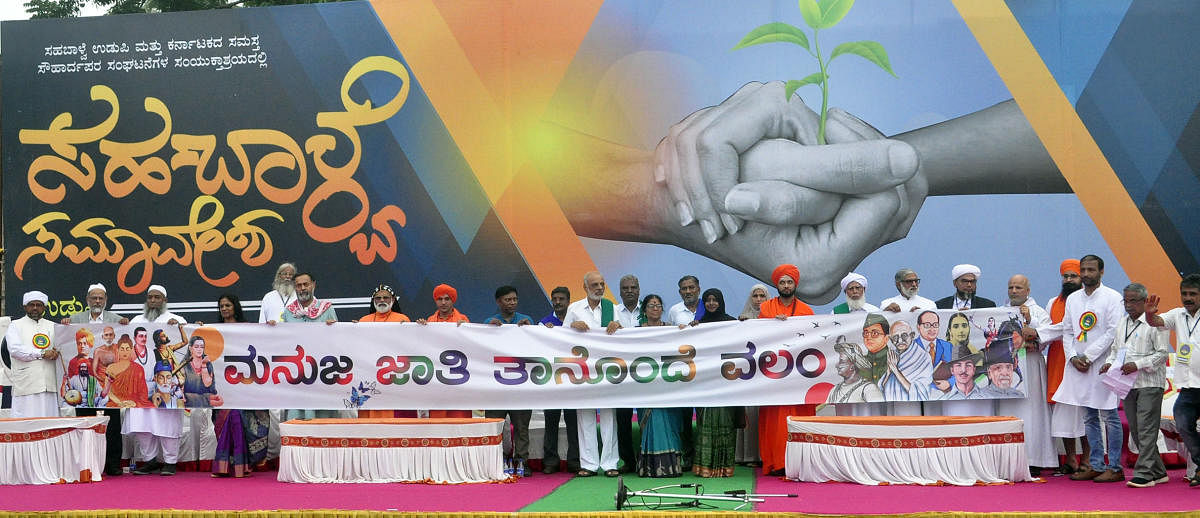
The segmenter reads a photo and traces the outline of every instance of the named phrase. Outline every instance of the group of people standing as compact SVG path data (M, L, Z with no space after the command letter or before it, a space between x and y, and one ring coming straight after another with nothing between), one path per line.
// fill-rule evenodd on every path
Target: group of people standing
M1193 463L1200 460L1200 439L1195 432L1200 396L1200 377L1191 371L1190 352L1200 338L1200 274L1186 275L1180 286L1183 307L1159 314L1158 299L1136 282L1119 292L1102 285L1103 259L1091 255L1061 263L1062 290L1044 310L1029 294L1029 280L1021 274L1009 279L1007 305L1020 315L1020 329L1009 329L1015 348L1026 348L1025 398L993 401L966 396L943 402L862 403L837 405L838 414L1015 415L1024 418L1031 469L1059 466L1054 440L1062 439L1067 455L1063 469L1075 480L1112 481L1125 480L1119 463L1121 434L1116 395L1101 383L1111 368L1136 377L1124 407L1141 455L1128 486L1146 487L1165 482L1166 473L1155 447L1169 345L1167 329L1177 332L1175 383L1180 390L1174 414ZM688 471L704 477L732 477L736 464L761 465L766 474L784 472L788 415L815 415L815 404L756 407L650 408L637 410L642 441L632 444L632 409L546 409L543 473L560 470L558 431L561 418L567 428L567 468L578 476L617 475L626 470L647 477L674 477ZM613 334L630 327L689 326L753 318L782 319L813 314L813 309L795 296L800 273L796 266L784 263L772 272L775 298L764 284L753 285L740 314L730 315L720 289L703 290L696 276L686 275L677 282L681 301L669 307L658 294L641 295L638 279L630 274L619 279L619 304L604 297L608 288L600 272L588 272L583 279L584 297L571 303L567 286L550 291L551 313L540 320L518 312L518 289L504 285L495 291L497 313L482 321L487 324L563 326L579 331L598 329ZM106 346L87 351L88 361L72 362L70 371L104 395L102 409L77 409L79 415L102 413L110 417L107 474L120 475L121 434L136 436L141 463L134 473L174 474L182 425L182 411L169 405L138 402L160 394L126 395L119 382L141 370L134 357L146 354L145 329L136 337L105 337ZM955 293L936 302L920 296L918 273L905 267L895 274L896 295L875 306L866 302L867 278L852 272L841 281L846 298L833 313L871 312L867 324L887 327L886 313L923 312L906 344L916 344L934 369L950 369L955 376L917 388L950 393L960 364L980 351L953 352L951 343L937 338L937 313L932 313L930 338L923 331L925 312L996 307L996 303L974 293L981 270L973 265L957 265L951 273ZM56 416L68 386L56 379L52 323L44 318L47 295L33 290L23 297L25 316L12 322L5 339L13 368L0 368L0 383L10 384L14 417ZM214 410L212 420L218 443L213 476L246 476L266 460L269 414L264 410ZM263 298L259 322L337 322L332 302L315 297L316 279L287 262L278 268L273 287ZM157 372L182 373L189 406L220 406L220 396L212 389L212 367L203 354L203 341L171 345L155 336L152 346ZM167 310L166 288L156 284L147 290L143 313L129 319L108 310L105 286L98 283L87 288L87 310L62 322L185 325L185 319ZM877 391L893 390L885 380L904 377L899 357L862 350L848 373L878 381ZM514 461L527 466L531 410L488 410L487 417L507 418L512 427ZM381 284L371 294L372 311L354 322L408 322L391 287ZM436 312L415 322L470 322L455 306L458 291L443 283L432 291ZM362 410L359 417L470 417L470 410ZM246 322L238 296L227 293L218 298L218 324ZM287 418L330 417L337 411L288 411ZM1075 438L1082 438L1084 466L1075 461ZM189 344L187 361L176 361L174 350ZM1189 483L1200 485L1193 471ZM951 321L946 337L954 339Z

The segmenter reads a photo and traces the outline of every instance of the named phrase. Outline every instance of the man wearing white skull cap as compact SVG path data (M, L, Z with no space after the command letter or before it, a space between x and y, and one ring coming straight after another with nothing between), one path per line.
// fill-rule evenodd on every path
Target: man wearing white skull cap
M996 307L996 303L990 299L976 296L977 281L981 275L981 271L977 266L969 264L960 264L953 267L952 272L952 281L956 290L955 294L938 300L934 303L938 309L953 309L960 310Z
M120 465L122 454L122 438L121 434L122 424L120 409L112 408L106 409L76 408L76 415L83 416L106 415L110 419L105 433L107 447L106 451L105 474L109 476L119 476L123 473ZM89 286L85 295L87 310L73 314L68 318L63 318L63 324L111 323L128 324L130 320L107 309L107 295L105 286L99 282ZM95 364L106 360L111 361L115 359L115 350L101 353L101 358L89 355ZM93 364L90 370L98 375L103 371ZM102 358L106 353L111 358Z
M174 475L179 454L180 440L183 433L183 410L163 408L129 408L123 422L122 433L136 436L140 459L144 461L132 472L136 475L144 475L159 471L161 475ZM130 322L137 324L164 324L172 326L186 324L186 319L167 311L167 290L162 285L152 285L147 289L144 313L134 317ZM160 451L163 461L159 462L157 458ZM153 332L155 326L148 326L149 331Z
M13 385L12 416L18 418L47 417L59 417L59 401L57 389L56 361L59 357L58 351L53 348L54 324L44 317L48 296L41 291L31 291L24 294L22 302L27 315L12 322L5 336L11 359L11 376Z
M880 312L879 308L867 302L866 301L866 291L868 284L866 277L860 274L853 272L849 272L841 281L841 288L846 297L845 302L833 308L832 314L846 314L856 312Z
M64 318L62 324L111 323L129 324L129 319L107 310L107 296L105 286L99 282L89 286L85 296L87 307L86 311L75 313L68 318Z

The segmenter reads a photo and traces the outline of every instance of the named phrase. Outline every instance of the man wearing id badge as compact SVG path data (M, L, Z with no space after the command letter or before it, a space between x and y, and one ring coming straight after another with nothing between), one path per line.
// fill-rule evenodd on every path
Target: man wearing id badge
M1157 446L1160 425L1162 401L1166 379L1166 363L1170 350L1166 330L1150 326L1143 317L1148 295L1145 285L1131 282L1123 291L1123 303L1126 315L1117 326L1113 345L1101 370L1102 375L1111 369L1125 376L1133 376L1132 387L1124 397L1124 409L1130 428L1130 436L1137 446L1138 454L1133 477L1126 486L1138 488L1151 487L1169 480Z
M1200 435L1196 431L1197 416L1200 411L1200 358L1195 358L1195 349L1200 343L1200 274L1193 273L1184 277L1180 284L1180 293L1183 307L1173 309L1161 315L1157 315L1159 297L1150 294L1145 305L1146 321L1156 327L1175 331L1177 339L1175 375L1175 385L1179 390L1173 410L1176 426L1186 446L1193 465L1200 464ZM1188 474L1190 487L1200 486L1200 479L1194 472Z

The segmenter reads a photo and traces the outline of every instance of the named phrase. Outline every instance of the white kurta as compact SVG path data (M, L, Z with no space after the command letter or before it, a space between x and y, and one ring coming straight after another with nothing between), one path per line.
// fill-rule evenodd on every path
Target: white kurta
M43 354L52 348L54 333L54 323L45 318L34 320L26 316L11 322L5 336L9 351L12 365L11 374L14 396L24 396L47 392L56 394L58 386L55 365L56 360L42 359Z
M1046 362L1042 353L1027 351L1025 369L1022 373L1024 378L1022 382L1027 393L1026 398L1001 399L996 401L997 415L1018 417L1023 420L1027 458L1030 466L1045 467L1058 467L1058 456L1051 432L1051 408L1046 399L1047 382L1046 373Z
M278 291L273 290L265 294L261 302L260 310L259 323L265 323L268 321L282 321L282 313L288 304L297 299L294 292L285 300Z
M1059 324L1053 324L1038 330L1044 341L1062 335L1065 358L1063 381L1054 395L1054 401L1094 409L1116 409L1118 402L1117 396L1103 385L1099 373L1114 338L1116 326L1125 315L1122 295L1109 287L1100 284L1089 296L1084 288L1073 293L1067 299L1063 321ZM1096 324L1088 331L1084 340L1079 340L1081 332L1080 319L1087 311L1096 314ZM1092 362L1087 372L1079 372L1070 362L1070 358L1081 354Z
M1032 297L1028 297L1020 306L1015 306L1010 303L1003 307L1013 308L1015 309L1021 306L1029 307L1030 317L1030 321L1027 325L1036 329L1042 327L1046 326L1051 324L1049 313L1043 308L1037 304L1036 300Z
M122 421L122 434L146 432L160 437L175 438L181 437L183 429L183 409L136 408L129 408ZM131 319L130 323L148 323L165 324L173 319L182 324L187 322L184 318L169 312L165 312L152 322L148 321L144 315L138 315Z
M885 299L880 303L879 308L887 308L890 304L895 303L901 308L901 312L910 312L914 306L920 311L936 309L936 303L929 299L918 295L911 298L906 298L898 294L898 295Z

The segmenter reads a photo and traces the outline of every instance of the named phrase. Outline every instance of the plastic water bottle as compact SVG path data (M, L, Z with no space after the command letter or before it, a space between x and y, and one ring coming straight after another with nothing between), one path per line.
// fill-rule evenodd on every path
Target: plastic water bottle
M513 467L512 460L506 457L505 462L504 473L507 475L513 475L514 471Z
M527 476L525 463L523 459L517 459L517 463L514 470L514 474L519 477L525 477Z

